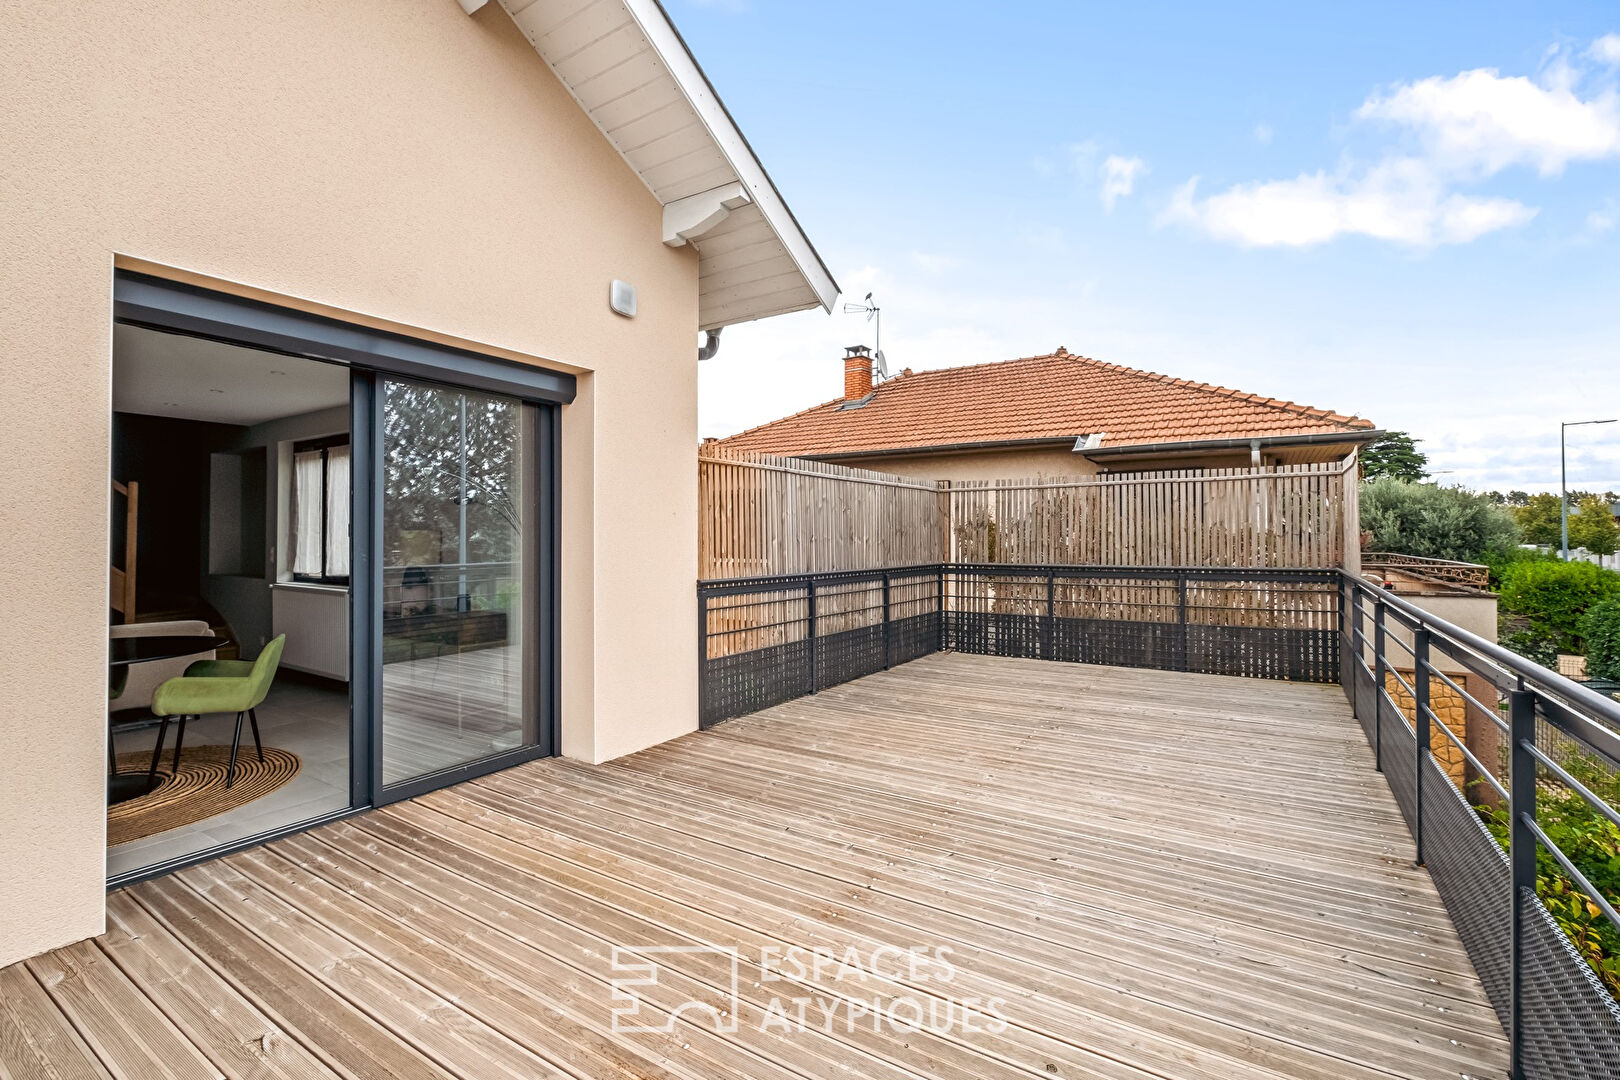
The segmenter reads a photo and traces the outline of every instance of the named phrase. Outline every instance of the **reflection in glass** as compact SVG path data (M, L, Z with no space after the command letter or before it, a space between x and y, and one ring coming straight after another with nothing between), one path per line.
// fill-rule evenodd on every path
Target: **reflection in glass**
M519 747L534 739L525 704L523 613L524 408L518 401L413 383L383 382L383 780L390 784Z

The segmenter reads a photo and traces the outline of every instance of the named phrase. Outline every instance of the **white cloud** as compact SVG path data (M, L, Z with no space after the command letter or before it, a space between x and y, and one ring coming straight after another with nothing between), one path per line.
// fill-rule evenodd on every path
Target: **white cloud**
M1103 163L1101 170L1102 181L1101 200L1105 210L1111 211L1118 198L1128 196L1132 193L1137 178L1148 170L1146 164L1141 158L1110 155Z
M1602 63L1611 64L1620 64L1620 33L1608 33L1594 40L1588 50L1588 55Z
M1596 208L1589 212L1585 219L1586 231L1592 235L1602 234L1613 230L1620 221L1620 203L1613 199L1609 199L1600 207Z
M1213 237L1247 246L1312 246L1346 235L1359 235L1411 246L1467 242L1497 229L1523 224L1535 216L1536 210L1510 199L1471 197L1448 193L1442 180L1421 159L1395 158L1361 173L1306 174L1287 180L1241 184L1201 200L1196 198L1196 177L1180 188L1159 222L1192 224Z
M1396 86L1390 93L1369 98L1356 112L1356 118L1388 121L1416 132L1436 165L1475 175L1489 176L1511 165L1532 165L1544 176L1559 174L1569 162L1620 156L1620 97L1612 87L1583 100L1574 90L1567 69L1559 66L1543 84L1522 76L1504 77L1490 69L1475 69L1448 79L1434 77Z
M1258 142L1264 145L1270 144L1274 135L1273 129L1268 125L1264 123L1257 123L1252 130L1252 137Z
M1514 199L1465 194L1457 189L1487 179L1512 166L1532 167L1543 176L1558 175L1572 162L1620 157L1620 97L1611 80L1582 96L1580 73L1556 58L1536 80L1480 69L1404 83L1368 97L1353 115L1357 121L1392 124L1409 145L1370 162L1347 158L1335 172L1319 171L1287 179L1241 183L1199 200L1194 181L1181 187L1159 221L1190 224L1216 238L1250 246L1309 246L1352 234L1415 247L1468 242L1489 233L1528 223L1538 210Z

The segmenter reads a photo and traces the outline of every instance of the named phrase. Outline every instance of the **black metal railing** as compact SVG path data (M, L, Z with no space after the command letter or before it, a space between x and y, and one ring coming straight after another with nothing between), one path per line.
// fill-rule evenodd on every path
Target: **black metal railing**
M1591 965L1604 963L1604 937L1620 930L1614 899L1593 884L1566 846L1576 842L1612 850L1620 835L1620 812L1591 789L1594 776L1609 781L1620 767L1620 705L1365 581L1345 574L1341 586L1341 682L1414 837L1418 862L1426 865L1512 1043L1513 1077L1610 1079L1620 1075L1620 1005ZM1560 844L1538 821L1538 805L1559 807L1563 819L1573 805L1582 824ZM1553 893L1564 923L1590 924L1579 949L1539 894Z
M701 648L700 713L704 725L764 708L943 649L984 654L1325 682L1339 680L1337 571L946 564L702 582L698 587Z

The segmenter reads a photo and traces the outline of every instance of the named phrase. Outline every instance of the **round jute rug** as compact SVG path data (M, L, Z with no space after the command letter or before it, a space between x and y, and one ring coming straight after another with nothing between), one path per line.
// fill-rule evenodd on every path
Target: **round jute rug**
M108 846L125 843L210 818L263 797L290 782L301 769L301 758L289 751L265 745L262 764L250 743L239 750L235 782L227 789L226 776L231 748L219 745L185 746L177 774L167 775L158 787L148 794L108 807ZM121 754L118 759L119 772L145 772L151 764L150 751ZM158 770L167 774L172 766L172 750L166 752Z

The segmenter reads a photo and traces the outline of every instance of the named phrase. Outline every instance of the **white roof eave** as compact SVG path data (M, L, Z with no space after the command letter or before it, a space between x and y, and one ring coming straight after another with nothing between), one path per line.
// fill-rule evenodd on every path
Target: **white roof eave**
M745 265L723 253L724 243L706 251L703 233L687 229L672 237L667 214L665 241L677 246L691 240L700 255L700 329L709 329L819 306L829 312L840 290L658 0L499 0L571 94L663 206L681 203L682 222L698 221L697 229L714 230L735 210L734 228L761 220L768 229L751 248ZM710 164L692 177L682 175L681 158L656 160L657 148L671 144L692 148L683 156ZM713 192L718 200L715 214L692 213L691 202ZM624 79L625 70L652 73ZM739 184L746 198L734 197Z

